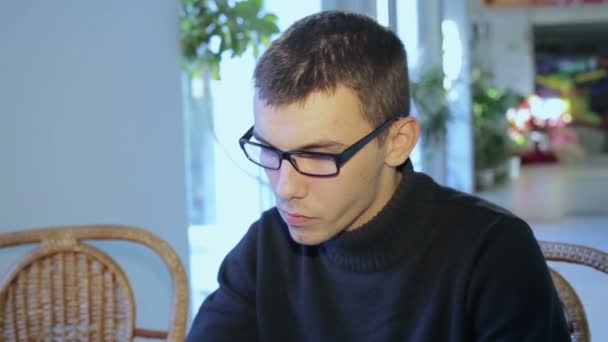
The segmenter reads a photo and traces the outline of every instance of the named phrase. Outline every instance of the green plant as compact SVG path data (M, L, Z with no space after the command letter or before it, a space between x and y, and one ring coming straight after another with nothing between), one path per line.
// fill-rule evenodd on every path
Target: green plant
M503 92L488 84L489 75L485 72L480 70L475 70L472 77L471 85L473 108L473 124L475 152L475 163L476 169L482 169L495 168L508 159L511 155L513 150L513 146L508 135L508 124L506 118L506 111L511 107L521 103L522 97L514 92L509 90Z
M434 143L438 143L444 141L446 134L448 121L452 118L449 110L447 98L447 92L444 86L444 73L441 67L434 67L426 69L422 72L416 81L411 81L411 95L414 103L418 110L420 118L422 135L427 142Z
M260 45L267 46L270 42L272 35L279 32L276 15L263 11L263 0L243 0L239 1L219 0L182 0L182 6L180 19L181 27L181 50L184 58L186 71L192 75L198 75L203 69L207 69L213 79L220 79L220 64L223 53L231 53L232 57L240 56L251 46L254 56L258 57Z

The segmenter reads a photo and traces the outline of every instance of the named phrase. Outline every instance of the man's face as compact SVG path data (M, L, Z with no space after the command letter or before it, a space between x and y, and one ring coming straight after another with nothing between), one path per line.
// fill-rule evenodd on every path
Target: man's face
M276 204L281 216L288 226L290 234L295 241L308 245L316 245L328 240L342 231L355 229L368 221L378 213L394 193L394 182L390 182L396 171L385 164L386 143L381 147L376 139L363 148L341 167L340 172L337 176L325 178L311 177L298 173L290 163L284 160L279 170L265 170L276 198ZM279 107L267 106L264 101L256 97L254 101L255 122L254 127L254 135L274 147L283 151L309 151L333 153L339 153L374 129L364 118L361 112L361 104L354 92L345 87L338 87L333 94L314 93L303 103L296 103Z

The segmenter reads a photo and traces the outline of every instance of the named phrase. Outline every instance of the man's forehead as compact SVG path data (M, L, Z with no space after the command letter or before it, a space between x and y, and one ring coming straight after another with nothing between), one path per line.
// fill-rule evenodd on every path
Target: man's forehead
M267 112L256 114L256 117L253 128L253 136L262 143L275 147L282 150L296 150L316 148L338 148L348 142L347 125L341 124L336 118L326 117L322 117L323 113L315 114L308 121L300 115L294 115L290 112L284 112L279 108L275 108L272 114Z
M272 129L264 129L269 127L267 127L262 124L257 126L254 124L253 135L255 139L262 143L284 151L292 151L299 150L303 151L310 150L326 150L329 152L339 152L346 146L346 142L340 136L339 132L332 131L321 132L318 130L308 130L304 129L294 130L283 130L279 127Z
M370 129L370 123L362 116L359 98L349 88L341 87L331 94L320 92L311 95L304 101L300 101L284 105L273 105L256 95L254 102L254 133L257 138L280 149L286 148L293 149L305 146L338 145L348 145L356 138Z
M253 132L253 136L260 142L284 151L323 149L329 151L340 151L349 142L349 137L346 125L341 125L337 119L329 116L323 117L323 113L311 113L310 116L288 110L286 111L279 107L275 107L268 112L268 108L263 112L256 113Z

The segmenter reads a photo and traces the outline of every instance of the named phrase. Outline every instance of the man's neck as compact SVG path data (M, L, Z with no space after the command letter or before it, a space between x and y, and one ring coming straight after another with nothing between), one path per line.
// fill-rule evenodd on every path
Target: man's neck
M381 175L378 192L376 197L364 214L358 219L358 223L351 226L347 231L351 231L356 230L368 222L385 208L387 204L393 197L403 178L403 173L394 169L385 170L386 174Z

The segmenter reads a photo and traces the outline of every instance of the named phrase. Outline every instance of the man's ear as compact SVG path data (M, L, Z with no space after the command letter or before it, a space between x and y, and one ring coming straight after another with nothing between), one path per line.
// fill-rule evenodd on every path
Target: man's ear
M418 122L415 118L410 116L402 118L392 124L386 143L387 145L387 151L385 159L386 164L391 167L397 167L403 164L409 157L418 140L420 132L420 126Z

